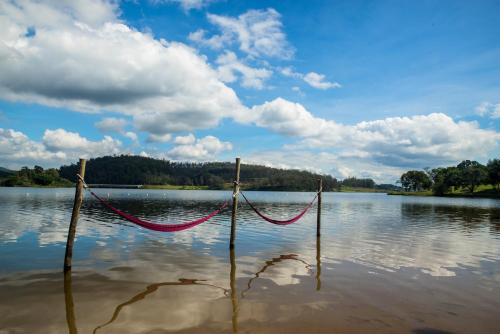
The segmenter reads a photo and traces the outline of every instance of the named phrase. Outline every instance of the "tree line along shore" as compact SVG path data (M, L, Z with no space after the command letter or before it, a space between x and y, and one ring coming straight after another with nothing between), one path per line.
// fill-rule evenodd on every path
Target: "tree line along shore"
M500 159L492 159L485 166L475 161L466 160L455 166L418 170L410 170L400 176L399 185L385 184L376 184L373 179L350 177L343 180L339 180L329 175L322 175L306 171L275 168L257 165L243 164L240 175L242 188L246 190L290 191L317 191L317 180L321 177L323 181L323 191L362 192L380 192L392 195L451 196L485 197L500 198ZM171 161L131 155L97 157L88 161L85 180L90 184L121 185L140 185L144 188L153 189L177 189L194 190L211 189L215 190L231 189L234 176L234 163L223 162L192 163ZM46 169L39 166L33 168L25 167L16 172L0 167L0 186L43 187L70 187L74 185L79 167L75 164Z
M500 198L500 159L491 159L485 166L476 161L465 160L455 166L435 168L424 168L424 170L411 170L402 174L399 181L403 190L388 193L394 195L446 196L451 197L457 196L464 197L479 197Z
M223 162L191 163L170 161L138 156L122 155L118 156L107 156L88 160L85 179L87 183L92 184L121 185L142 185L143 188L158 189L230 189L233 183L235 163ZM322 175L306 171L274 168L259 165L243 164L241 168L240 178L242 188L248 190L297 191L317 191L318 179L323 178L323 191L349 191L386 192L400 188L389 184L376 184L372 179L350 178L339 180L329 175ZM38 165L33 168L24 167L17 171L10 171L4 168L0 168L0 186L11 186L68 187L75 183L78 167L75 163L57 168L44 169Z

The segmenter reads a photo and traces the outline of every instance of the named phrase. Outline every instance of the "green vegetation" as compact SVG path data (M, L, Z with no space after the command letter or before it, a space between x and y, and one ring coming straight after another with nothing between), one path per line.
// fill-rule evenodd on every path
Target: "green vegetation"
M108 156L87 160L86 181L90 184L142 185L146 189L192 190L217 189L231 189L233 185L234 172L235 164L226 162L194 163L181 163L138 156L123 155L119 156ZM280 169L254 165L243 164L241 168L241 187L245 190L296 191L316 191L318 178L323 178L323 191L362 192L384 192L398 190L402 188L389 184L376 185L373 179L349 177L342 182L328 175L321 175L305 171ZM8 170L0 167L0 185L7 186L70 186L76 182L76 175L79 167L75 164L54 169L45 170L37 165L33 170L25 166L18 172Z
M0 178L6 178L16 173L15 172L15 171L10 170L6 168L0 167Z
M375 193L373 192L385 193L388 191L386 190L380 189L373 187L374 188L358 187L352 187L344 186L342 185L340 189L341 192L364 192Z
M122 156L109 156L91 159L87 163L85 180L90 184L136 184L148 185L165 189L180 189L219 189L231 188L235 167L234 163L224 162L196 163L182 163L137 156L120 155ZM317 187L317 181L320 176L323 180L323 187L325 191L337 190L340 184L336 179L328 175L321 175L299 170L287 170L255 165L242 164L240 177L243 189L254 190L297 191L315 191ZM62 166L59 171L61 176L69 180L75 181L78 168L76 164Z
M343 188L344 187L353 188L357 188L374 189L375 187L375 183L373 179L368 178L360 179L354 177L350 177L345 179L341 182Z
M500 198L500 159L493 159L485 166L476 161L464 160L456 166L435 168L435 169L426 168L425 171L409 171L401 175L400 182L405 192L392 192L388 194L411 195L429 195L444 196L481 197Z
M205 190L209 189L208 186L203 186L183 185L145 185L141 188L146 189L153 189L174 190Z
M49 169L45 170L39 166L35 166L32 170L27 167L23 167L20 171L16 172L12 172L9 176L2 180L1 185L6 186L21 186L30 187L35 186L58 187L62 187L71 186L73 183L68 180L60 177L57 169Z
M377 185L373 179L367 178L360 178L350 177L339 182L340 186L339 191L344 192L376 192L385 193L389 191L396 191L401 190L401 187L396 186L391 184L383 184Z

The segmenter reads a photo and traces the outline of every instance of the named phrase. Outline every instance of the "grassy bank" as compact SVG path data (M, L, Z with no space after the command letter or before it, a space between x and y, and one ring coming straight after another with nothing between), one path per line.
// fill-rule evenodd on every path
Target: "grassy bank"
M145 185L141 188L144 189L152 189L173 190L208 190L208 186L203 186L183 185Z
M340 192L347 192L351 193L354 192L373 193L386 193L387 191L385 190L373 188L352 187L343 186L340 188Z
M445 197L478 198L487 198L500 199L500 190L497 189L490 185L479 185L473 193L468 192L464 189L458 189L441 196L439 197ZM388 195L415 196L436 196L429 190L425 191L415 192L388 192Z

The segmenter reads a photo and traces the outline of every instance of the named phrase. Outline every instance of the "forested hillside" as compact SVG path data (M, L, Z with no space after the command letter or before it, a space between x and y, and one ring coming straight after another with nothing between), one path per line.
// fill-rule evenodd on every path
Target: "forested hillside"
M91 159L87 162L86 175L86 182L94 184L111 184L184 185L207 186L211 189L221 189L228 186L234 178L235 164L227 162L193 163L182 163L137 156L121 155L123 156L109 156ZM263 190L316 191L318 178L322 177L324 191L332 191L338 188L339 184L337 180L329 175L325 176L304 171L279 169L262 166L242 164L240 177L243 189ZM77 164L62 166L59 171L62 177L76 182Z

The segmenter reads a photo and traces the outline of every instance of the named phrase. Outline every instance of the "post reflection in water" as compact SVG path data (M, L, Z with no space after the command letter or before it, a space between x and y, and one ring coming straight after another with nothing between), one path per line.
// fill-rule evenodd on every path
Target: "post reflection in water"
M77 334L76 320L75 317L74 304L72 290L72 274L70 270L64 272L64 288L65 304L66 318L68 329L69 334Z
M229 295L228 294L228 290L222 287L207 283L202 282L205 280L179 278L181 279L175 282L165 282L152 284L146 287L146 290L139 293L127 301L117 306L110 320L103 324L96 327L93 332L94 334L100 329L110 324L116 320L123 307L133 304L143 299L148 295L156 291L163 286L180 286L193 285L206 286L215 288L219 289L223 291L225 296Z
M321 238L318 236L316 240L316 291L320 291L321 287Z
M235 253L234 248L230 248L230 288L231 292L232 312L232 325L233 333L238 333L238 311L239 311L237 291L236 284L236 268Z
M241 293L242 298L244 298L246 293L251 289L252 284L254 280L260 277L260 274L264 273L268 268L274 265L283 261L284 260L294 260L303 263L305 266L309 271L312 266L304 260L300 259L297 254L287 254L285 255L281 255L277 258L271 258L273 259L265 262L266 263L259 271L254 274L254 277L250 278L247 284L247 288Z
M181 278L177 281L157 283L148 285L145 290L140 292L121 304L117 305L110 319L106 322L94 328L93 333L95 334L101 329L113 323L118 317L123 308L142 300L159 289L164 286L179 286L194 285L212 287L223 291L224 295L231 298L232 310L232 329L233 333L238 333L238 325L239 303L236 278L236 261L234 249L230 249L230 277L229 281L230 285L229 289L205 282L206 280ZM78 334L76 323L75 311L72 290L72 280L71 271L64 272L64 289L66 316L68 331L71 334ZM265 262L265 265L248 280L247 287L241 294L241 298L244 298L246 293L252 288L252 282L256 279L270 267L286 260L291 260L300 262L304 264L307 270L311 270L312 265L301 259L295 254L284 254ZM318 292L321 288L321 267L320 238L318 237L316 241L316 289Z

